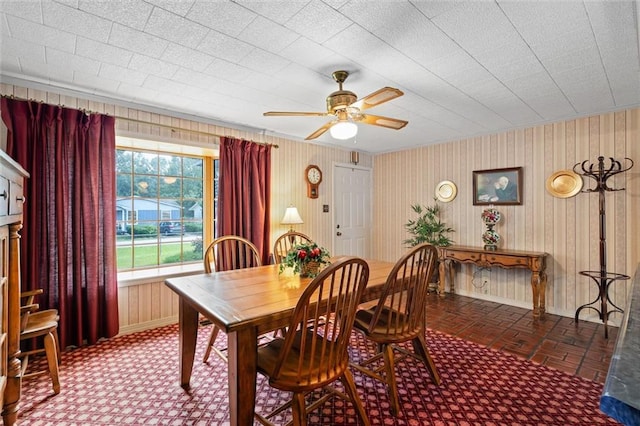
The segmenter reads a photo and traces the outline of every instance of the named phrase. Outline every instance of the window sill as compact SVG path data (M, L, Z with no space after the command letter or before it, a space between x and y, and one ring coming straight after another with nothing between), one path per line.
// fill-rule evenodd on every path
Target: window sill
M163 267L140 270L132 271L119 272L117 276L118 280L118 287L125 287L158 282L163 281L167 278L204 273L203 265L200 261L199 263L186 264L168 267Z

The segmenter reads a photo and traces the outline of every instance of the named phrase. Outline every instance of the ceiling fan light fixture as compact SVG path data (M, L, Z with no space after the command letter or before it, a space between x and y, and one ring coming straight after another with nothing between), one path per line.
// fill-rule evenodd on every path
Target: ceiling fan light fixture
M317 138L329 131L330 135L335 139L344 140L357 137L358 129L357 123L378 126L398 130L407 125L407 121L393 118L361 113L363 111L394 99L404 94L401 90L390 87L384 87L360 99L353 92L343 89L343 83L349 75L348 71L340 70L332 74L333 78L339 86L338 90L331 93L326 99L327 112L277 111L271 111L263 113L264 116L333 116L333 120L327 122L306 137L305 140L312 140Z
M330 133L332 137L336 139L343 140L349 139L355 137L358 131L358 128L356 124L350 121L340 120L332 125L330 129Z

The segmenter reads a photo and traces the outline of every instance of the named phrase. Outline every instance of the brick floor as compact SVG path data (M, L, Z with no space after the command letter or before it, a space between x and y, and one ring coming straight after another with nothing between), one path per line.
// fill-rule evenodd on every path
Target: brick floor
M605 340L603 324L582 321L577 324L570 318L547 314L540 320L533 320L531 310L486 301L448 293L443 298L434 293L428 295L427 318L427 327L489 347L506 352L582 377L604 384L619 329L609 326L609 338Z

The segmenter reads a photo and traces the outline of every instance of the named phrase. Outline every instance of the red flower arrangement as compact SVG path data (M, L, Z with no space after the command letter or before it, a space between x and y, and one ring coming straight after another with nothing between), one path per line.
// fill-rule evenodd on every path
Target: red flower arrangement
M288 267L293 268L293 273L299 273L303 276L314 277L318 274L321 265L330 263L329 261L330 253L324 248L319 246L315 243L307 243L294 246L287 254L280 265L280 274Z

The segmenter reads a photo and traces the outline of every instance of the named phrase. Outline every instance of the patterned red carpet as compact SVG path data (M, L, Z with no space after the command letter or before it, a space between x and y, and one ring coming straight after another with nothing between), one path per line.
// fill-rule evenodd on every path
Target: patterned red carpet
M177 326L173 325L112 339L91 347L81 348L64 354L61 369L61 394L53 396L48 375L25 380L19 420L21 425L222 425L229 424L226 366L214 355L206 365L199 361L208 333L205 329L199 333L198 351L189 394L178 385L178 339ZM437 332L428 330L427 340L442 380L441 386L435 386L421 365L411 358L398 364L399 390L403 414L395 419L390 413L385 388L357 371L354 375L372 425L582 425L617 424L598 410L602 385ZM336 425L357 424L356 416L350 404L334 399L308 417L311 425ZM256 403L259 412L269 411L286 400L290 396L271 389L259 375ZM352 360L373 350L360 335L353 333ZM216 344L226 345L226 336L222 335Z

